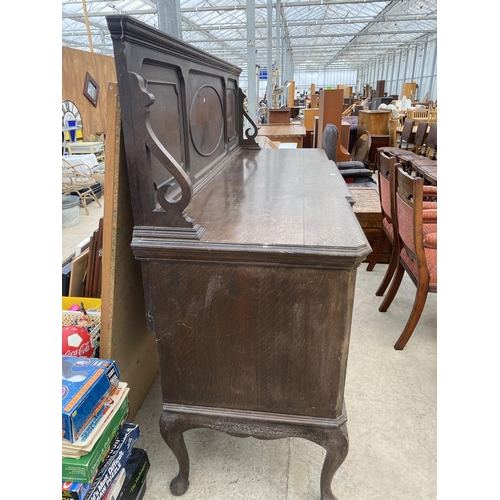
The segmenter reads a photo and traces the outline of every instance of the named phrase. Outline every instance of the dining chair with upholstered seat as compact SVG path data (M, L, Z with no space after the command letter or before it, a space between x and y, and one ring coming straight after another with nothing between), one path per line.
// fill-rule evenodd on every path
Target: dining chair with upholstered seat
M393 301L401 284L405 271L416 286L416 294L411 312L406 324L394 347L397 350L403 350L417 325L423 311L428 293L437 293L437 210L424 210L423 192L424 180L407 174L401 167L397 167L395 174L395 196L393 197L392 216L395 236L398 240L399 250L398 264L389 289L379 308L379 312L386 312ZM425 215L434 217L435 223L424 223Z
M366 268L367 271L372 271L385 248L390 244L392 247L388 266L382 282L376 292L376 296L382 296L385 292L393 276L398 264L399 252L399 240L394 241L394 226L392 218L392 206L394 202L395 190L395 176L396 168L401 166L396 157L388 155L380 149L377 154L378 158L378 186L382 219L382 227L379 234L379 239ZM437 202L423 201L423 207L424 211L430 210L430 212L425 212L424 223L435 222L433 210L437 210ZM424 201L427 193L423 192Z

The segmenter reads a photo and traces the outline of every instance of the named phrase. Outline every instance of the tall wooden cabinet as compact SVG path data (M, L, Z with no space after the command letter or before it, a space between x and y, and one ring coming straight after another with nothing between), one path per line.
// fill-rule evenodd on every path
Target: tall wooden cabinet
M347 136L347 140L342 140L342 116L344 97L344 89L333 89L331 90L320 90L319 103L319 119L318 126L317 147L321 148L323 132L326 124L331 123L335 125L339 132L339 139L337 142L336 161L348 161L350 158L349 152L340 147L344 144L349 142L349 138Z

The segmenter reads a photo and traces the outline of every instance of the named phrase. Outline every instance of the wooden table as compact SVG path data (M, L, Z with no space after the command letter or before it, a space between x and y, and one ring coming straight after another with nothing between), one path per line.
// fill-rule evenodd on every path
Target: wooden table
M428 159L428 158L423 157L420 159L413 159L410 163L411 167L415 172L433 185L437 186L437 160Z
M258 136L265 136L274 142L296 142L298 148L303 148L303 140L306 134L305 126L301 124L264 124L259 127Z
M354 203L352 207L358 221L372 249L376 248L381 235L383 218L380 203L380 198L378 188L362 187L349 187L349 189L352 194L354 199ZM391 254L391 248L388 244L376 262L387 264L389 263ZM369 261L372 255L372 253L365 258L365 261Z

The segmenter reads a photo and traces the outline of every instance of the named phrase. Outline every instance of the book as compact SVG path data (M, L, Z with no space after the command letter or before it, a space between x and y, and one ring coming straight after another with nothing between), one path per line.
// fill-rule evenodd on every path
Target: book
M76 442L70 443L63 439L62 442L62 456L69 458L79 458L91 452L94 446L115 414L118 412L124 400L127 396L129 392L127 384L123 382L119 382L118 388L107 400L100 412L96 415L84 430Z
M121 428L120 431L103 463L92 482L92 485L84 500L102 500L107 491L126 463L130 456L135 443L140 435L139 425L130 423L124 423Z
M134 448L132 451L130 456L125 465L126 478L117 500L137 500L143 485L145 488L147 474L150 468L150 462L146 450L139 448Z
M126 419L129 411L129 405L128 396L126 396L119 409L116 414L112 417L109 423L89 453L79 458L74 458L62 457L62 481L81 483L86 483L91 482L98 469L110 450L112 443Z

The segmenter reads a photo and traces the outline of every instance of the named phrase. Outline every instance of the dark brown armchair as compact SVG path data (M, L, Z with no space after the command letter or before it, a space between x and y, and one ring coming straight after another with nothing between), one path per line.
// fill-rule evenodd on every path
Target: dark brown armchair
M351 160L343 162L336 162L336 147L338 139L338 128L332 123L326 125L323 134L322 147L329 159L335 162L346 183L358 186L376 186L375 182L372 177L373 173L370 169L366 168L366 162L368 158L371 146L371 136L369 132L365 130L359 132L351 153Z

